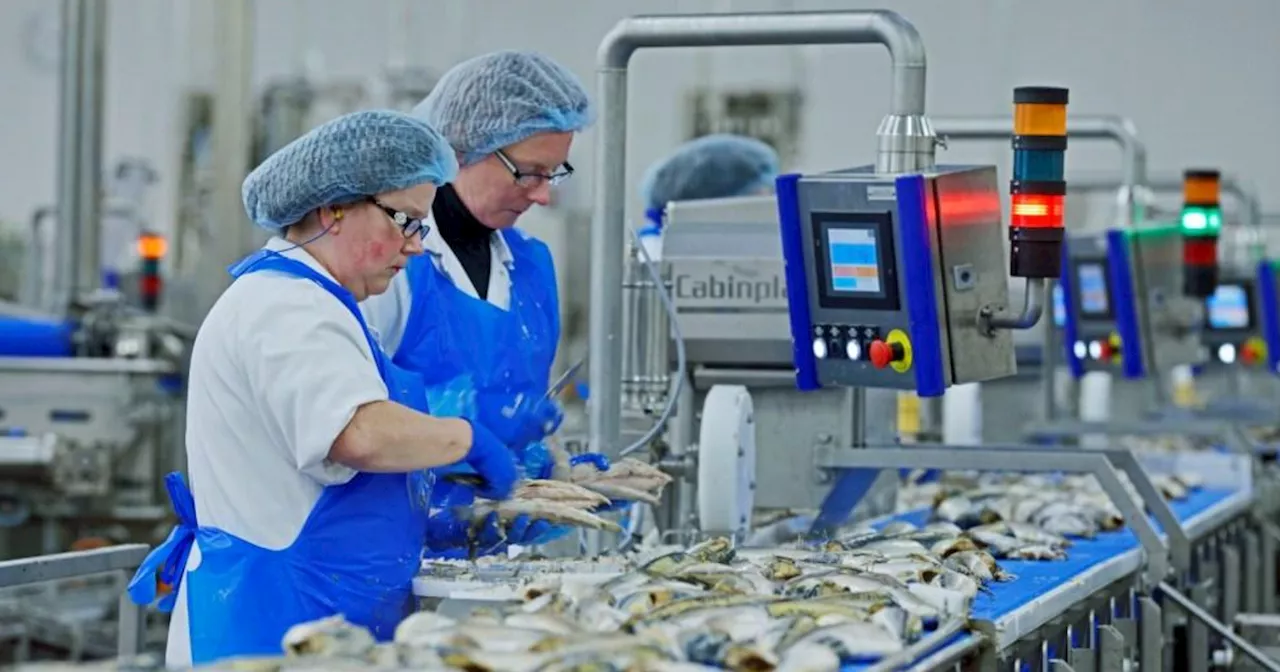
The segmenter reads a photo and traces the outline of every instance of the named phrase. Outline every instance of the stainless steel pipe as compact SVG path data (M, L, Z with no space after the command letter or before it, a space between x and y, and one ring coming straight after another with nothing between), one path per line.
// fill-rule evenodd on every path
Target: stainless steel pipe
M890 112L878 129L877 169L883 172L901 172L932 167L935 138L924 113L926 60L924 46L915 28L897 13L886 11L775 13L644 16L621 20L603 39L598 50L597 91L600 112L596 154L595 204L592 217L589 328L590 373L589 432L591 449L615 456L620 449L622 288L626 192L627 80L629 59L641 48L841 44L883 44L889 51L892 67Z
M56 179L58 225L53 239L60 250L53 304L44 307L65 314L76 298L97 288L100 284L102 171L102 146L105 31L108 3L104 0L63 0L58 140L58 159Z

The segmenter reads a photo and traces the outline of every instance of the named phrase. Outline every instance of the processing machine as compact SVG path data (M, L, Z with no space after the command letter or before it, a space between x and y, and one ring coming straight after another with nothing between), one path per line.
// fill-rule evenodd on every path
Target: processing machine
M1170 505L1153 490L1150 473L1194 456L1140 456L1129 450L1065 446L899 446L858 443L816 448L820 463L840 475L813 525L830 530L841 524L860 494L857 487L841 488L845 481L870 482L865 472L906 467L1091 473L1121 510L1132 532L1128 542L1081 564L1072 559L1049 570L1027 568L1037 585L1027 594L1003 585L971 615L992 643L980 665L988 669L1126 669L1133 664L1161 670L1177 656L1198 671L1241 653L1266 669L1277 669L1277 662L1223 624L1240 620L1242 605L1254 611L1274 606L1274 529L1251 520L1257 495L1250 455L1202 455L1197 467L1215 482L1195 505ZM995 254L1002 230L993 168L943 166L897 173L869 168L780 177L778 194L797 387L814 390L833 387L909 389L922 396L937 396L953 385L1008 376L1015 367L1009 329L1025 329L1039 320L1041 311L1031 290L1021 315L1009 316L1003 254ZM1159 282L1144 277L1116 277L1107 258L1081 256L1077 265L1063 250L1061 153L1065 148L1065 90L1023 88L1015 93L1014 178L1011 183L1010 274L1037 285L1072 268L1121 287L1091 284L1090 307L1105 314L1101 301L1133 288L1156 304L1121 331L1121 347L1129 341L1132 367L1166 364L1197 355L1181 345L1198 331L1199 313L1177 315L1169 304L1182 297L1182 273L1167 277L1183 263L1181 232L1125 231L1114 237L1111 255L1129 267L1128 254L1164 271ZM965 657L959 640L943 648L946 665ZM1064 283L1065 324L1079 297ZM1154 333L1162 334L1169 347L1136 349ZM1122 491L1121 472L1137 487L1138 501ZM1242 565L1254 556L1268 565Z

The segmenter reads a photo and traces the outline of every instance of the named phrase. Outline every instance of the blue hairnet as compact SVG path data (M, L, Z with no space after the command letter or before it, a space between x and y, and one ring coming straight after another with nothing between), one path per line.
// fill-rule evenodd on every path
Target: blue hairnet
M298 223L310 212L325 206L356 201L365 197L427 183L439 185L452 181L458 169L455 155L441 134L421 120L399 112L376 110L346 114L321 125L275 152L250 173L242 185L242 199L249 218L264 229L277 230Z
M516 143L541 132L577 132L591 124L593 113L585 88L574 74L548 57L533 52L508 50L487 54L464 61L446 72L428 96L414 108L413 114L440 130L460 156L460 163L464 166L477 162L496 150Z
M779 157L773 148L758 140L738 135L718 134L701 137L686 143L665 159L650 167L642 182L641 197L646 209L662 209L668 202L675 201L731 197L745 195L772 187L779 170Z

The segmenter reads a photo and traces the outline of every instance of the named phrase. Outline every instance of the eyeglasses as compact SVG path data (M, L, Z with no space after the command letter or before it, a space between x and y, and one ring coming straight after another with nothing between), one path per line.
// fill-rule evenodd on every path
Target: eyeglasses
M526 188L538 187L544 180L553 185L558 185L574 173L574 168L567 161L562 164L560 170L550 174L527 172L519 170L512 160L501 150L494 150L495 155L512 175L517 185Z
M365 200L381 210L391 219L393 223L401 229L405 238L409 238L416 234L423 239L427 236L428 230L424 218L414 218L402 211L390 207L371 197Z

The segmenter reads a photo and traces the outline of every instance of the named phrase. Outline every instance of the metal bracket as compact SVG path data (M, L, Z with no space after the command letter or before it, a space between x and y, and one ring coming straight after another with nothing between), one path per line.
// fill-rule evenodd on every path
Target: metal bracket
M1174 568L1180 572L1189 570L1191 562L1191 541L1180 521L1174 513L1145 470L1130 450L1108 449L1103 452L1112 464L1127 475L1134 486L1147 509L1160 525L1167 539L1169 551Z
M1238 635L1229 627L1219 621L1189 598L1167 583L1162 581L1157 586L1158 590L1175 603L1179 608L1191 618L1197 621L1228 641L1252 660L1258 665L1271 672L1280 672L1280 663L1270 658L1260 650ZM1237 616L1237 623L1241 619Z
M855 449L820 449L816 458L824 467L840 469L871 469L930 468L990 471L1057 471L1095 475L1105 492L1125 517L1127 525L1135 532L1146 555L1145 580L1151 584L1164 580L1169 571L1168 553L1161 536L1157 533L1145 513L1132 498L1119 478L1117 469L1105 453L1099 452L1023 446L972 447L968 446L939 445L927 447L871 447ZM1011 454L1017 454L1021 459L1009 460Z

